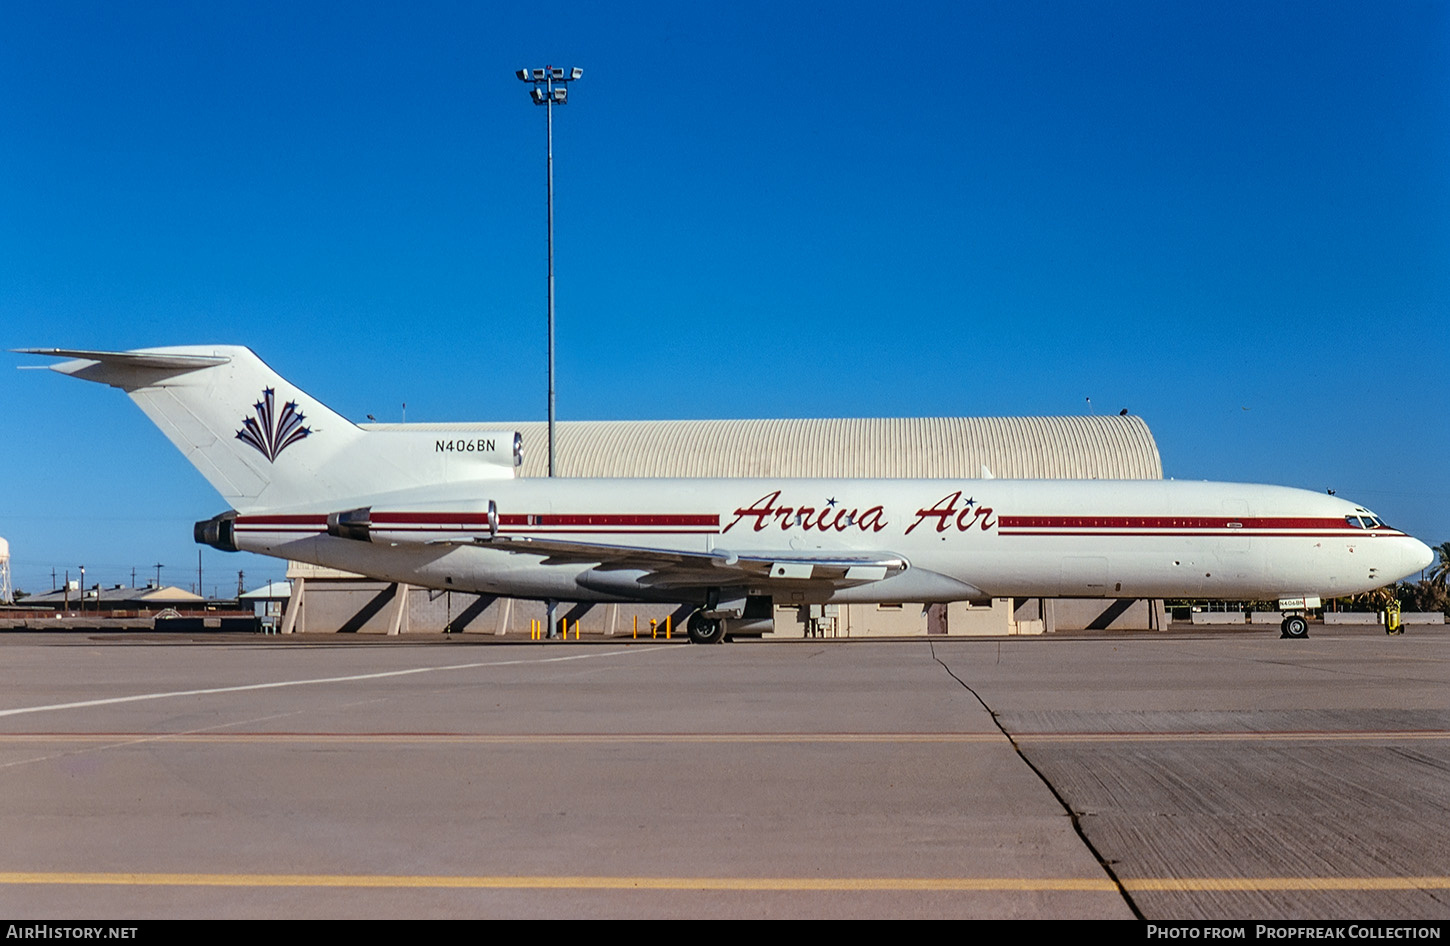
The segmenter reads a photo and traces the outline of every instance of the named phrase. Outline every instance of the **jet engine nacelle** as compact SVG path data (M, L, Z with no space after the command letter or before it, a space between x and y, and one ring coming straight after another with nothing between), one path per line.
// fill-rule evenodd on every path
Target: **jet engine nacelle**
M326 531L329 536L367 542L371 542L371 507L361 507L355 509L328 514Z
M329 536L357 541L400 545L471 541L475 538L492 538L498 535L499 517L495 501L489 501L485 513L455 513L399 512L363 507L332 513L327 516L326 532Z
M238 514L234 509L194 524L194 539L196 543L208 545L221 551L230 552L240 551L235 541L235 524Z

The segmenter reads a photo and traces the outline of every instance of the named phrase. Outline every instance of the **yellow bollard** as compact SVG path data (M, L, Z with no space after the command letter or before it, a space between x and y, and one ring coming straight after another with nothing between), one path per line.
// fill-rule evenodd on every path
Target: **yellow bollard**
M637 640L638 634L638 617L636 613L633 618L633 624L632 639Z
M666 622L666 640L671 640L672 622L672 615L667 615Z
M577 642L579 640L580 630L579 623L577 618L574 623L574 638Z

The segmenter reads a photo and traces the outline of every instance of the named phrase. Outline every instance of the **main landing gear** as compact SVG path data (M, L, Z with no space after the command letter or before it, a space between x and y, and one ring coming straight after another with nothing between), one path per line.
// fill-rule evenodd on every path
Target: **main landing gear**
M1281 639L1302 639L1308 637L1308 623L1305 616L1297 614L1291 614L1283 619L1281 626Z
M716 618L706 618L697 612L689 617L687 624L688 637L693 644L714 644L721 643L725 636L725 625L723 620Z

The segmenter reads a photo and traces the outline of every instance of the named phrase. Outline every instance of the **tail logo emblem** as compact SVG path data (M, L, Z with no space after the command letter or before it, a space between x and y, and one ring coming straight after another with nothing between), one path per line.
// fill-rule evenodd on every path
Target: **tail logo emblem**
M273 388L264 388L262 400L254 404L254 416L244 417L242 429L236 431L236 438L258 450L271 462L287 447L311 434L311 429L302 425L306 417L297 410L298 404L294 401L285 402L279 415L275 409L275 393Z

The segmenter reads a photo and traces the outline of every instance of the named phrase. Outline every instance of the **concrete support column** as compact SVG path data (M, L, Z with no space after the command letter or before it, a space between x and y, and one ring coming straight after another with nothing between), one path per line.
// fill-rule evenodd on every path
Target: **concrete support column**
M387 632L387 636L397 636L406 629L407 606L409 585L405 583L394 583L394 609Z
M301 614L304 600L305 578L294 578L286 609L281 633L286 634L305 632L305 622Z

